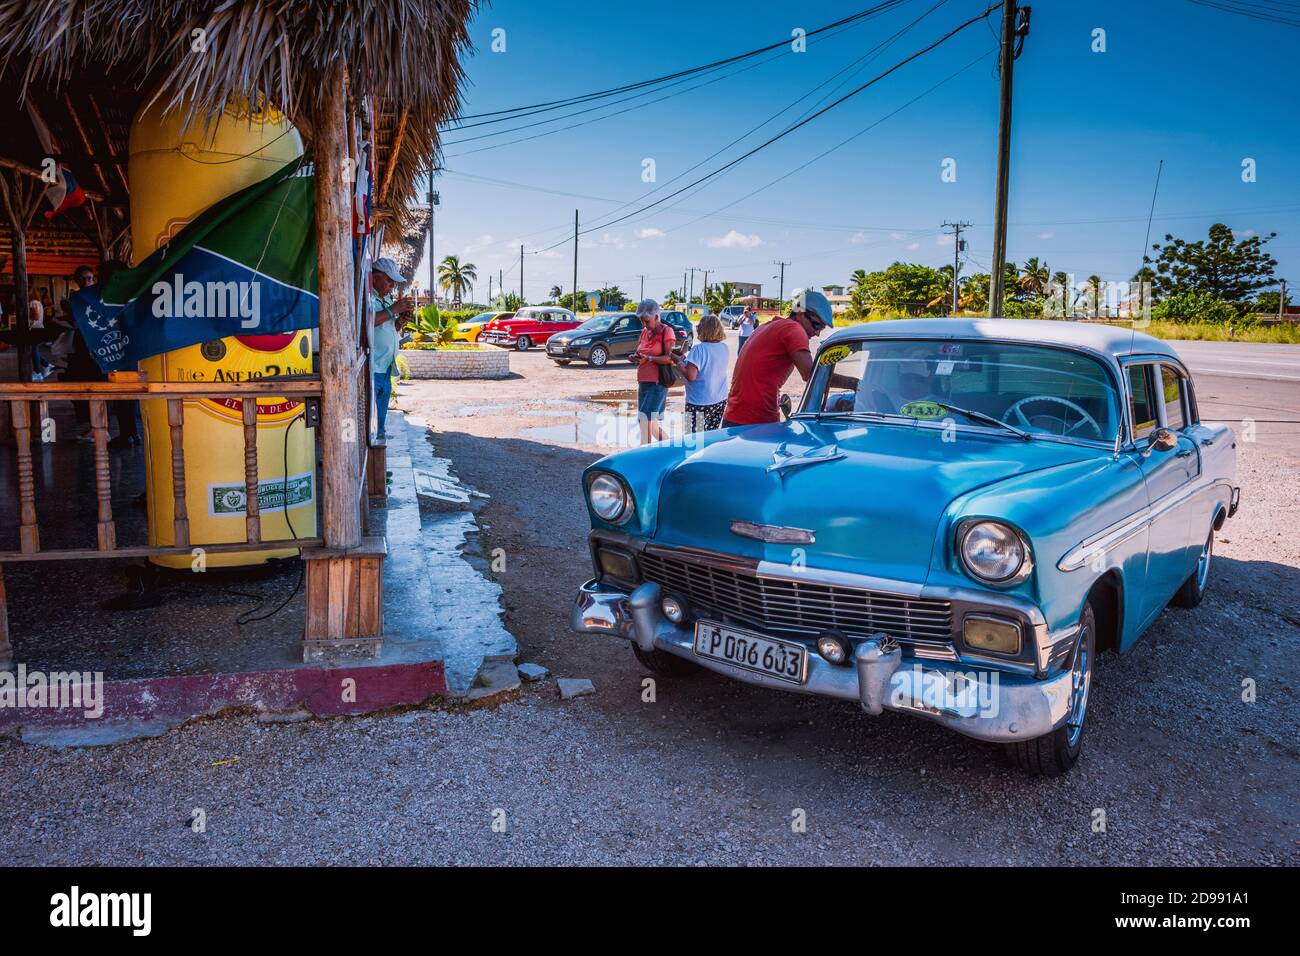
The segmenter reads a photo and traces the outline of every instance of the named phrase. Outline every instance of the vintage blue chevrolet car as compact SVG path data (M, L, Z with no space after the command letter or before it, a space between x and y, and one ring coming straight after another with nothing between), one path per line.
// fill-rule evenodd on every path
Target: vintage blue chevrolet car
M1065 773L1079 756L1095 659L1100 650L1127 651L1168 604L1191 608L1202 600L1209 578L1214 533L1237 509L1234 435L1226 426L1201 423L1189 371L1168 344L1134 331L1066 321L941 319L882 322L839 330L820 347L799 409L784 422L703 432L694 442L652 444L602 459L584 472L595 577L577 595L571 621L574 630L629 640L640 663L658 674L681 674L699 665L750 684L858 701L872 715L888 709L922 715L975 738L1005 743L1021 767L1038 774Z

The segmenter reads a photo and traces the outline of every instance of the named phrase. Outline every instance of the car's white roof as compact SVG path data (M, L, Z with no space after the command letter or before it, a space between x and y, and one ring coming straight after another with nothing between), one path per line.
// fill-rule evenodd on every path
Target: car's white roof
M1046 319L926 318L861 323L836 330L826 341L839 343L870 338L928 338L965 339L984 338L1079 348L1117 357L1133 354L1157 354L1178 358L1176 351L1167 343L1142 332L1101 323Z

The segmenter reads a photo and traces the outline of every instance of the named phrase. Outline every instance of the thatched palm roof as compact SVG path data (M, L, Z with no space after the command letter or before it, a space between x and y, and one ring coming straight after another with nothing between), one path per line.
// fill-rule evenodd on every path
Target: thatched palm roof
M94 90L129 114L153 99L204 117L217 116L230 98L268 99L286 112L310 142L312 106L329 71L340 61L347 67L351 94L359 102L369 98L376 111L377 166L376 213L380 220L404 219L418 176L428 168L436 153L438 125L457 112L462 74L458 56L469 47L467 24L478 0L102 0L0 0L0 128L15 129L6 116L15 100L34 95L55 101L69 94L75 101ZM125 157L125 138L117 139L117 153ZM105 130L111 141L125 132ZM0 156L10 146L0 142Z
M387 232L381 255L393 259L399 271L405 278L407 283L411 282L422 261L427 248L428 233L431 221L430 206L418 206L409 208L407 221L395 239L392 229Z

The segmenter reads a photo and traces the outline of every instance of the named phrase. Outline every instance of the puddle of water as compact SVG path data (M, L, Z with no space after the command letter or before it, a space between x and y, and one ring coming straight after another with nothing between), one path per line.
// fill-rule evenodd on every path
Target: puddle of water
M600 404L618 405L624 403L635 405L638 399L638 391L634 389L618 389L594 393L591 397L591 401Z

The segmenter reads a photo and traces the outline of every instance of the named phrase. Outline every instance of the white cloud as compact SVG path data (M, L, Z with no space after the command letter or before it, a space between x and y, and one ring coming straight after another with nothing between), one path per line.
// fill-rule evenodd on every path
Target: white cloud
M920 242L914 242L909 244L908 244L906 248L911 251L919 250L920 246Z
M1235 236L1241 238L1248 238L1256 235L1256 230L1252 229L1246 229L1235 233Z
M743 234L732 228L722 237L710 237L706 243L709 248L726 249L749 249L754 248L762 244L762 240L757 234Z
M849 243L856 245L864 244L867 240L866 234L860 230L849 237Z
M638 230L637 235L640 239L659 238L663 237L667 234L662 230L655 227L649 227Z
M900 232L892 232L889 234L889 238L894 241L901 241L906 237L904 233Z
M1040 240L1046 241L1055 237L1055 233L1050 231L1038 233L1037 238Z

